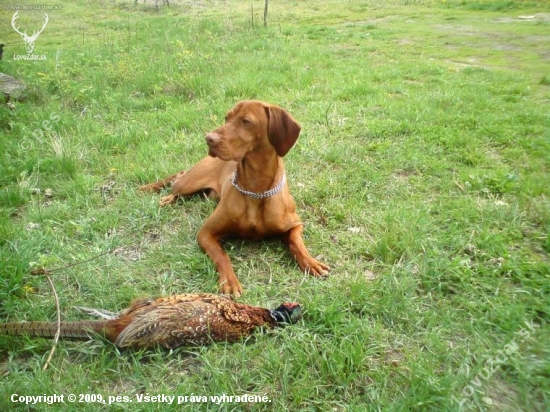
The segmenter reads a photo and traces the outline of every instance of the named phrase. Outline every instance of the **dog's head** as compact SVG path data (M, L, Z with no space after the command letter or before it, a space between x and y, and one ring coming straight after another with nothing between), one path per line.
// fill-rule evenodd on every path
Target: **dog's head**
M301 129L299 125L287 111L275 105L258 101L241 101L228 112L225 118L225 124L207 135L206 140L209 147L209 154L214 157L218 157L224 160L232 160L241 161L248 153L258 150L275 150L278 156L285 156L297 140Z

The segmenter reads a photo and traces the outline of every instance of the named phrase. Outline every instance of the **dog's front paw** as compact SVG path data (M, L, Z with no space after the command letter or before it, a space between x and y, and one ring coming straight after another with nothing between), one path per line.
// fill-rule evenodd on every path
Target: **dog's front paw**
M243 291L243 287L237 278L233 279L226 279L222 280L220 277L219 288L219 292L226 295L233 295L237 297L241 296Z
M303 262L299 262L299 265L305 273L315 277L324 278L328 277L330 267L324 263L320 262L313 258L311 258Z

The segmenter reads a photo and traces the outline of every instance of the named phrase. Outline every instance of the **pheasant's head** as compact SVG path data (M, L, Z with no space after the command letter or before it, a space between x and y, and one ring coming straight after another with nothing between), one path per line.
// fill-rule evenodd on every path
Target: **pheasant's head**
M302 311L301 306L297 303L285 302L275 309L271 310L271 314L279 325L286 324L293 324L300 320L302 316Z

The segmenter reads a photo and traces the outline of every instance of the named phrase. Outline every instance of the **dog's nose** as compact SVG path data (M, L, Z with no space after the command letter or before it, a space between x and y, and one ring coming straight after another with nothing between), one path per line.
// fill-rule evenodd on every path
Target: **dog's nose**
M214 145L216 145L220 140L220 135L216 133L208 133L206 136L206 141L209 146Z

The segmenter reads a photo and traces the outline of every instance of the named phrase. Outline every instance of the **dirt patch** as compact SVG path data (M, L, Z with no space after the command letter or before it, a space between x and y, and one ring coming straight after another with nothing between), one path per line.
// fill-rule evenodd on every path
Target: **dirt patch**
M450 59L445 60L445 62L454 67L459 68L467 68L472 67L485 69L490 70L488 69L494 68L492 66L484 65L480 63L477 59L473 58L470 58L465 61L461 61L449 60Z
M540 13L532 15L523 15L507 17L500 17L493 19L494 22L501 23L525 22L550 22L550 13Z

